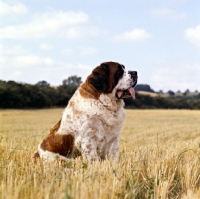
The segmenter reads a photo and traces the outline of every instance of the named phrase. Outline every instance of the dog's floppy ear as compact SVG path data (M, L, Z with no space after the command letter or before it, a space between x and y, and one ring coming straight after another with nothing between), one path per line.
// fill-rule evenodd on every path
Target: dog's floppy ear
M101 92L105 92L108 87L109 70L108 65L106 63L102 63L101 65L95 68L92 72L92 73L89 78L89 82L97 91Z

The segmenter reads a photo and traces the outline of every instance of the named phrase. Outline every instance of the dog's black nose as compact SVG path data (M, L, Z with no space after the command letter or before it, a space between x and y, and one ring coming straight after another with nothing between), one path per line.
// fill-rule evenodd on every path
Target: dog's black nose
M130 76L132 77L136 77L137 75L137 71L128 71L128 74L132 75Z

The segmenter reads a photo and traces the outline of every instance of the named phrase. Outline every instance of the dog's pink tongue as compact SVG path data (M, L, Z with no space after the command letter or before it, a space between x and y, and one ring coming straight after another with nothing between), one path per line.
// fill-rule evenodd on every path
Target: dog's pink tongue
M128 89L132 97L132 99L135 99L135 92L134 88L131 87Z
M123 93L123 91L117 91L118 98L122 98L121 97Z

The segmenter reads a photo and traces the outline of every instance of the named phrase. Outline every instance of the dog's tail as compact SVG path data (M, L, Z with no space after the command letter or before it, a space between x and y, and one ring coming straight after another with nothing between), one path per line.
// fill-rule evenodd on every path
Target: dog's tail
M35 164L40 157L40 154L37 152L36 152L33 157L34 161Z

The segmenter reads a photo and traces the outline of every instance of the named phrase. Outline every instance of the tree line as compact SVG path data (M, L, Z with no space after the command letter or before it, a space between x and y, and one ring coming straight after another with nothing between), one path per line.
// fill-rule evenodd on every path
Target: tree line
M62 85L55 87L50 86L50 84L45 81L40 81L36 84L35 85L23 83L19 83L14 81L1 81L0 79L0 108L45 108L58 107L62 107L66 106L69 100L76 90L78 86L82 83L81 78L82 77L72 76L67 79L63 80Z
M81 77L75 76L71 76L61 82L63 83L59 86L55 87L51 86L48 82L44 81L40 81L36 84L32 85L32 84L21 83L13 81L4 81L0 80L0 108L13 108L17 109L36 108L44 108L61 107L65 107L72 96L78 87L82 82ZM152 97L149 95L143 95L136 92L136 100L133 100L130 98L125 99L125 107L128 108L147 109L145 108L156 109L156 108L163 109L200 109L200 94L193 96L189 96L185 95L183 96L179 96L171 95L167 97L160 95L156 97ZM151 88L147 86L138 85L135 91L138 91L142 89Z
M130 98L125 99L126 108L148 109L192 109L190 110L196 109L200 110L200 94L196 96L174 96L164 97L162 96L152 97L149 95L141 95L136 92L136 100L133 100Z

